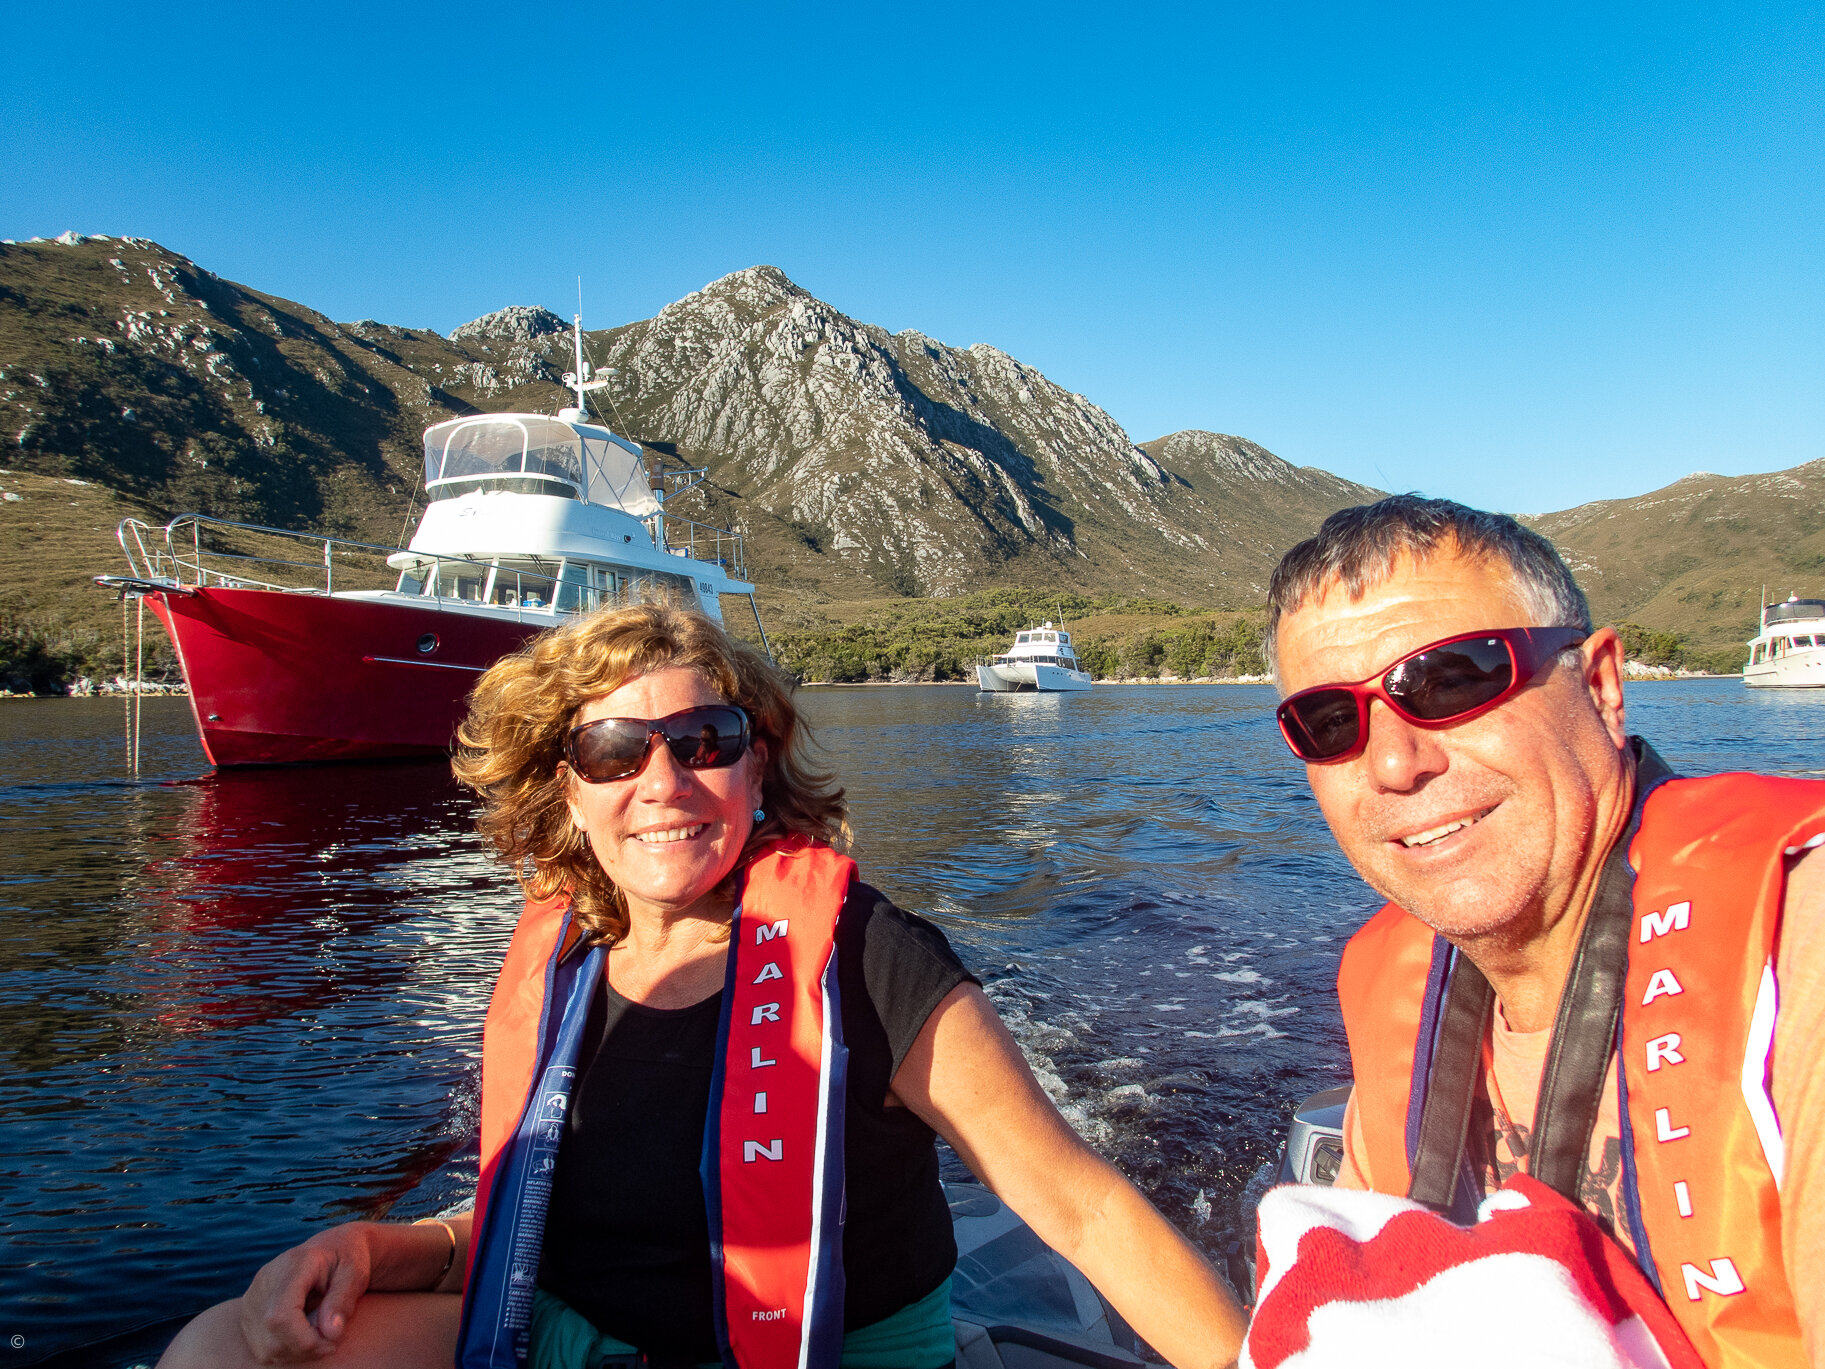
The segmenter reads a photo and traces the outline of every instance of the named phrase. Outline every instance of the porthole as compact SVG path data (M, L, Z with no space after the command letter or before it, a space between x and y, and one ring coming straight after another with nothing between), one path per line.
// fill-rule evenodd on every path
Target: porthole
M439 637L434 633L427 632L420 636L416 644L417 651L421 654L429 655L434 653L439 645Z

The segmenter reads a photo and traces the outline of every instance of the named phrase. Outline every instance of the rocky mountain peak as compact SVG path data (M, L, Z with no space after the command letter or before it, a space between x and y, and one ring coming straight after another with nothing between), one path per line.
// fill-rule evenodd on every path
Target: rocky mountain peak
M647 319L587 336L588 360L620 372L590 400L593 414L648 445L653 461L708 466L711 477L670 510L676 527L692 517L746 534L748 570L776 601L804 605L1024 586L1161 597L1184 605L1256 606L1277 558L1336 509L1375 498L1379 492L1309 467L1295 467L1241 436L1187 430L1136 445L1111 413L988 342L958 348L912 328L895 334L842 313L767 265L728 274ZM66 597L88 603L87 576L115 564L111 525L126 512L156 523L185 510L390 544L410 518L425 426L476 410L551 411L570 401L558 382L570 359L564 321L546 309L506 309L465 325L451 336L364 319L338 325L313 309L231 282L147 239L73 233L21 243L0 240L0 430L9 469L55 485L60 499L101 486L110 501ZM1733 477L1695 473L1663 490L1531 519L1570 559L1599 617L1673 630L1739 664L1762 592L1825 593L1825 459L1783 471ZM28 520L40 516L30 490L0 507ZM93 628L108 631L104 596Z
M765 510L795 529L823 559L897 592L956 593L976 587L983 575L1090 584L1116 574L1133 586L1208 598L1216 583L1210 568L1228 521L1218 488L1199 489L1134 442L1109 413L989 343L956 348L911 328L896 334L856 320L799 287L773 266L735 272L609 336L600 364L617 368L615 402L636 438L667 444L710 467L752 514ZM1335 490L1302 490L1294 504L1316 499L1324 511L1355 500L1356 487L1337 481ZM1258 471L1210 472L1218 481L1261 477Z
M1240 437L1201 430L1183 430L1143 445L1165 464L1204 463L1214 470L1223 470L1243 479L1281 483L1294 481L1300 472L1297 468L1258 445Z
M662 318L687 329L696 326L686 320L724 320L711 326L719 329L744 324L789 307L801 314L813 306L828 309L774 266L756 265L722 277L664 307L654 322Z
M548 309L536 306L510 306L477 318L456 328L449 335L452 341L471 339L499 339L522 343L530 343L542 337L567 331L571 325Z
M707 286L700 293L752 291L768 292L782 299L797 298L811 298L808 292L794 282L779 268L766 264L760 264L728 274Z
M105 234L86 234L70 229L50 238L35 236L25 241L25 245L79 246L91 242L118 242L128 246L144 247L157 246L148 240L128 237L114 238ZM16 239L0 239L0 245L23 245Z

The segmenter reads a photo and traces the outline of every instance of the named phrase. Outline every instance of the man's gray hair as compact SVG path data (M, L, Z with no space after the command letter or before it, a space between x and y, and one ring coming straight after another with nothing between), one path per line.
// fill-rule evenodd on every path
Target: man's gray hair
M1279 563L1270 581L1264 647L1269 667L1278 680L1277 632L1280 621L1333 581L1339 579L1353 600L1387 577L1403 554L1421 560L1441 550L1506 564L1533 623L1485 626L1560 626L1591 630L1589 603L1551 541L1506 515L1476 510L1452 501L1402 493L1330 514L1316 535L1292 548Z

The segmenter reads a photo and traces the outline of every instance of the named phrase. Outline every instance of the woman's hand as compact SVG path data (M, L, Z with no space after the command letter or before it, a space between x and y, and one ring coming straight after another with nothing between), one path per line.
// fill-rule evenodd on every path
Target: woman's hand
M359 1300L366 1292L461 1291L472 1215L465 1213L436 1221L409 1225L353 1222L326 1229L275 1258L259 1270L240 1302L240 1329L256 1362L266 1364L292 1363L320 1358L335 1351Z
M1060 1116L981 989L965 984L950 992L928 1019L893 1080L892 1094L946 1138L966 1164L1053 1248L1084 1272L1138 1333L1180 1369L1208 1369L1233 1363L1241 1346L1246 1319L1226 1286L1206 1261L1115 1168L1089 1148Z
M358 1300L369 1288L373 1260L369 1242L372 1223L354 1222L330 1228L277 1256L259 1270L241 1301L241 1332L257 1363L278 1364L316 1359L334 1352Z

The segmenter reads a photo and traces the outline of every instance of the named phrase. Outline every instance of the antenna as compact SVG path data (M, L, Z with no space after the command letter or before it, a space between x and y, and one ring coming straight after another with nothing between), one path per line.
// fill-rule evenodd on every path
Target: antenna
M589 372L584 358L581 328L581 309L573 317L574 371L565 377L566 384L574 387L576 398L576 406L579 411L584 410L586 405L585 394Z
M574 355L573 370L562 377L563 385L575 391L575 408L582 414L587 415L586 392L605 389L610 384L606 378L591 380L592 368L585 355L581 324L582 288L580 275L578 280L578 311L573 316L573 345ZM604 377L615 374L612 369L602 373Z

